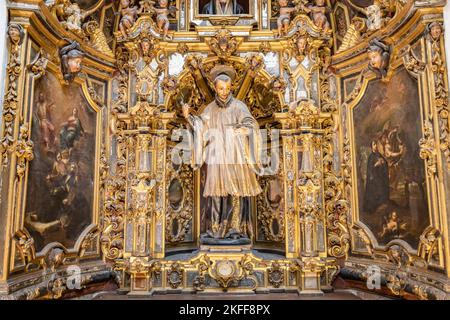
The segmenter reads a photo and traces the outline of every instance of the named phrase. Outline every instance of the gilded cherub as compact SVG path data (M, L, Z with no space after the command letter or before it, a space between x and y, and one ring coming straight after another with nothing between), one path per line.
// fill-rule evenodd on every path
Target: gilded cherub
M70 0L55 0L55 2L51 7L51 11L58 19L58 20L62 21L66 19L66 16L65 11L66 7L70 6L71 4Z
M173 6L169 6L169 0L158 0L158 7L154 7L153 10L156 14L156 20L159 31L163 35L163 39L171 39L168 35L169 25L170 25L168 17L168 15L174 13L177 9L177 8Z
M385 221L382 228L383 228L381 232L379 232L379 236L382 237L389 235L396 237L401 237L406 230L407 224L400 219L396 211L393 211L389 216L388 218L384 217Z
M100 8L104 4L104 0L99 1L95 6L88 10L82 10L77 3L73 3L69 0L57 0L53 6L52 11L61 22L66 29L76 34L81 37L83 37L84 33L82 29L82 24L87 17L91 15Z
M298 11L298 6L293 7L289 5L289 1L287 0L278 0L279 8L279 16L277 20L278 34L279 37L284 36L287 34L291 19L291 14L296 11Z
M132 5L133 4L131 0L120 0L120 5L119 9L121 16L120 22L119 25L119 29L124 37L128 37L128 32L133 26L136 20L136 17L140 9L136 6Z
M345 2L347 2L353 9L367 17L366 18L367 30L370 31L374 31L379 29L395 14L396 8L396 1L392 0L374 0L372 4L364 8L361 8L352 3L353 2L349 0Z
M328 8L325 2L325 0L315 0L315 4L313 5L309 5L307 6L301 5L302 9L307 13L311 14L311 18L316 26L317 27L323 31L327 31L330 29L330 25L326 16L327 11L328 13Z
M441 24L442 23L436 22L438 21L433 21L428 25L426 30L427 30L428 35L430 36L433 41L439 40L443 32L443 28Z
M368 51L369 64L368 68L374 72L378 78L384 78L387 74L390 58L390 47L377 39L370 40Z

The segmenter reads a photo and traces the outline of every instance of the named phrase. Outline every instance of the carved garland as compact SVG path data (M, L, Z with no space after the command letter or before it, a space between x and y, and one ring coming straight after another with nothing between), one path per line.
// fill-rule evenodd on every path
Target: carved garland
M20 52L24 34L23 27L20 25L15 23L11 23L8 29L8 33L10 41L9 60L7 67L7 78L8 84L5 93L3 111L3 128L1 138L0 146L1 162L4 167L8 164L8 154L14 151L14 124L16 117L19 104L18 91L18 82L22 69L20 58Z
M442 29L439 37L435 38L430 34L428 38L431 43L431 70L434 76L434 94L435 92L434 103L439 117L440 147L449 166L450 164L450 131L449 122L448 91L446 81L445 81L447 69L444 60L444 52L442 52L441 47ZM435 21L434 24L438 24ZM433 23L429 25L432 26ZM438 25L442 28L442 26Z

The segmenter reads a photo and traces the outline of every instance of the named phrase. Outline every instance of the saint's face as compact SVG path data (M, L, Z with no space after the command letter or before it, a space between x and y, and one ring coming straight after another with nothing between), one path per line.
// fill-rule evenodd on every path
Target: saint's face
M231 82L229 82L218 80L216 83L215 88L216 92L220 99L225 100L227 99L231 91Z
M377 152L377 143L376 142L372 142L372 150L373 152Z
M219 2L223 5L227 4L229 0L219 0Z

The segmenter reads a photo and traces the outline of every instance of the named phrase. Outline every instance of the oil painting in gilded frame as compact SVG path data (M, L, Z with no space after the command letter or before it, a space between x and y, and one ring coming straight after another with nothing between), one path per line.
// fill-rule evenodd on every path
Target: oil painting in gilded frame
M409 244L414 250L418 248L420 235L430 224L428 196L424 162L419 155L419 141L422 137L422 120L418 82L403 68L399 68L390 81L386 83L381 80L374 80L369 82L362 98L352 109L353 136L354 150L354 164L357 186L356 192L358 220L368 227L380 246L384 246L395 240L402 240Z
M35 158L30 164L27 182L27 190L33 190L27 194L24 216L24 226L33 238L37 252L42 250L46 245L55 242L59 243L68 249L74 247L79 237L93 222L96 209L95 185L96 177L96 164L98 144L99 112L86 99L81 85L74 82L64 86L51 72L47 72L44 76L35 82L32 104L32 115L31 138L34 142Z

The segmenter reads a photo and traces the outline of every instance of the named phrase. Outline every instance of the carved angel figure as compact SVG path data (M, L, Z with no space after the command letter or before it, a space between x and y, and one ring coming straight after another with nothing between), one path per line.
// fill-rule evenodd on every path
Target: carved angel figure
M353 9L362 14L366 17L367 31L374 31L380 29L391 17L395 13L396 9L396 1L388 0L375 0L372 5L367 6L366 8L362 8L357 6L350 0L345 1L350 5Z
M311 18L316 26L323 31L327 31L330 29L330 25L327 17L326 16L327 11L328 13L328 8L325 2L325 0L315 0L315 4L307 6L302 5L303 10L311 15Z
M369 69L375 72L378 78L383 78L386 76L390 58L390 49L387 45L376 39L374 39L370 42L368 50L369 64Z
M168 15L174 13L177 9L177 8L173 6L169 6L169 0L158 0L158 7L154 7L153 10L156 14L156 22L160 33L162 33L164 39L171 39L168 35L169 26L169 22Z
M129 0L121 0L120 2L120 6L119 10L121 15L121 19L119 25L119 29L125 38L126 37L127 37L129 29L131 29L135 23L136 17L140 9L136 6L132 6L131 1Z
M291 19L291 14L294 12L298 11L298 7L296 5L295 7L289 6L289 1L287 0L278 0L279 7L279 16L277 20L277 27L278 35L279 37L284 36L287 34Z
M57 0L53 6L52 11L61 22L67 30L71 31L80 36L83 37L84 33L82 29L82 24L87 17L91 15L100 8L104 4L104 0L99 1L95 6L88 10L82 10L77 3L73 3L69 0Z

